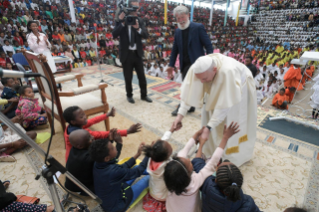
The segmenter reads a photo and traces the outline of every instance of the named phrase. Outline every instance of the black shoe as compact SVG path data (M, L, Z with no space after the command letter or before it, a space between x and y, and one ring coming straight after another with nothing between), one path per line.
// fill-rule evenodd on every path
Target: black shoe
M178 111L179 107L178 107L170 114L173 116L177 116L178 115Z
M192 113L195 112L195 107L191 107L188 111L188 113Z
M152 99L150 99L150 98L146 96L146 97L141 98L141 100L145 101L149 103L152 103Z
M127 101L132 104L136 103L135 102L133 98L134 97L127 97Z

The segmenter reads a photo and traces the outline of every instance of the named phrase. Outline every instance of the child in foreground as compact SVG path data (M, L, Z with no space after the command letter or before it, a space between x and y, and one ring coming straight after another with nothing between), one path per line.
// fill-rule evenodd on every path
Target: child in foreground
M34 98L34 94L33 89L29 86L21 86L19 90L20 99L16 111L16 116L21 116L23 121L22 125L25 129L29 130L41 125L47 127L47 116L44 110L39 106L38 99Z
M167 141L171 136L174 131L174 124L169 131L165 132L162 138L154 142L150 145L145 146L143 150L145 154L149 159L147 166L147 171L150 175L149 186L149 192L143 199L143 209L150 212L162 211L166 211L165 203L168 193L163 177L166 164L170 161L170 159L172 152L172 147Z
M65 142L66 144L66 161L67 161L69 154L70 150L72 147L71 143L70 145L69 137L70 133L76 130L83 129L87 130L94 138L95 139L107 138L109 134L109 131L93 131L88 128L95 124L105 120L110 117L114 117L116 111L113 107L110 112L106 114L99 115L88 120L86 115L82 109L80 107L76 106L72 106L68 108L63 112L63 116L65 120L69 125L66 129L64 133ZM138 124L133 124L129 129L125 130L118 130L119 134L121 134L121 136L127 136L128 134L132 134L140 131L141 127L142 127L141 124L137 123Z
M216 177L211 175L204 182L201 188L202 196L202 211L205 212L260 212L259 208L255 203L253 199L249 195L245 195L241 189L243 182L243 177L238 167L232 163L227 160L218 165L216 171ZM201 158L197 158L193 159L192 163L195 171L199 174L206 165L205 161ZM236 133L236 123L233 127L232 124L227 128L227 130L225 126L223 141L228 140L232 135Z
M139 145L137 153L122 165L117 164L121 151L123 143L122 139L119 133L116 133L113 138L116 143L116 147L113 145L113 141L108 138L99 139L92 142L89 151L92 158L95 162L93 170L94 184L95 193L103 202L101 206L105 211L112 212L123 212L127 210L129 206L133 203L143 190L148 187L149 175L144 177L132 186L131 185L135 179L141 176L145 170L147 165L148 157L144 157L143 161L137 166L133 167L136 163L136 159L140 156L144 147L144 142Z
M199 173L193 172L193 166L191 162L187 157L187 155L192 146L196 145L196 138L199 138L199 147L195 158L202 158L202 149L207 139L204 139L200 136L202 131L198 131L188 142L182 150L177 154L179 155L173 157L173 160L168 163L165 168L164 176L164 180L167 188L170 192L166 200L166 208L168 212L177 212L181 211L186 212L201 212L201 203L199 194L199 190L205 180L209 176L213 174L222 155L225 147L229 138L234 134L238 132L239 125L233 123L224 131L224 135L226 132L228 136L224 136L224 137L219 146L215 151L213 155L209 160L207 164L201 169Z

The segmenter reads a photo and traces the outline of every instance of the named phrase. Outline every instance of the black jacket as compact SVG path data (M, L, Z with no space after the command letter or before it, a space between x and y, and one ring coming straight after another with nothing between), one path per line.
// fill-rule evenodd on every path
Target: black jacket
M127 58L129 47L128 26L125 25L123 26L122 22L116 22L116 25L112 33L114 39L120 37L119 54L121 63L125 62ZM132 27L131 28L132 32L134 31L136 38L137 52L139 57L142 58L144 55L143 49L142 38L146 39L147 37L148 39L148 33L141 18L138 18L139 22L139 25L141 29L141 33L138 33L136 29Z
M93 192L94 192L93 174L93 170L94 162L90 157L88 149L79 149L72 147L70 151L68 159L66 165L66 169L76 178L89 189ZM75 192L79 192L83 191L70 180L66 177L65 186L65 187L71 191Z

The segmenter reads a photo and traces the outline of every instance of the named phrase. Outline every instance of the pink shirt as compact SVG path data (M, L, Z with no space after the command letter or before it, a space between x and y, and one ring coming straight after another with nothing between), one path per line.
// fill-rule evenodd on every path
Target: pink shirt
M220 50L218 49L214 49L213 53L220 53Z
M166 206L167 212L201 212L201 203L199 194L199 190L202 185L208 176L212 175L216 169L217 165L219 161L222 156L224 150L218 147L211 158L208 162L203 169L201 169L199 173L193 172L191 176L191 181L187 188L186 187L187 192L182 194L178 196L174 193L169 192L166 202ZM182 150L178 153L178 157L182 157L187 158L187 155L190 150L195 144L195 139L191 138Z
M31 50L35 53L39 54L44 52L47 51L51 51L48 49L52 46L51 45L49 41L47 41L49 45L47 47L47 45L44 39L46 36L46 35L42 33L38 33L40 34L39 37L40 41L38 45L37 40L37 36L36 36L31 32L28 36L27 41Z

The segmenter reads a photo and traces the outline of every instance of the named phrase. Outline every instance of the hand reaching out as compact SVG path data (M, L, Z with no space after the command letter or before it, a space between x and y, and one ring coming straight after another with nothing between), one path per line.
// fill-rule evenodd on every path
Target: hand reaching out
M203 127L193 135L193 138L196 142L197 145L199 141L199 138L203 132L203 131L205 127Z
M115 117L116 111L116 110L113 106L111 109L107 114L108 117Z
M135 124L134 124L127 130L127 134L132 134L138 132L140 132L142 127L143 126L139 123Z
M143 142L139 145L138 150L135 156L133 157L136 159L141 155L145 145L145 143Z
M224 132L223 137L227 139L228 139L240 131L239 129L239 125L236 123L232 122L229 126L230 127L226 127L226 124L224 127Z

